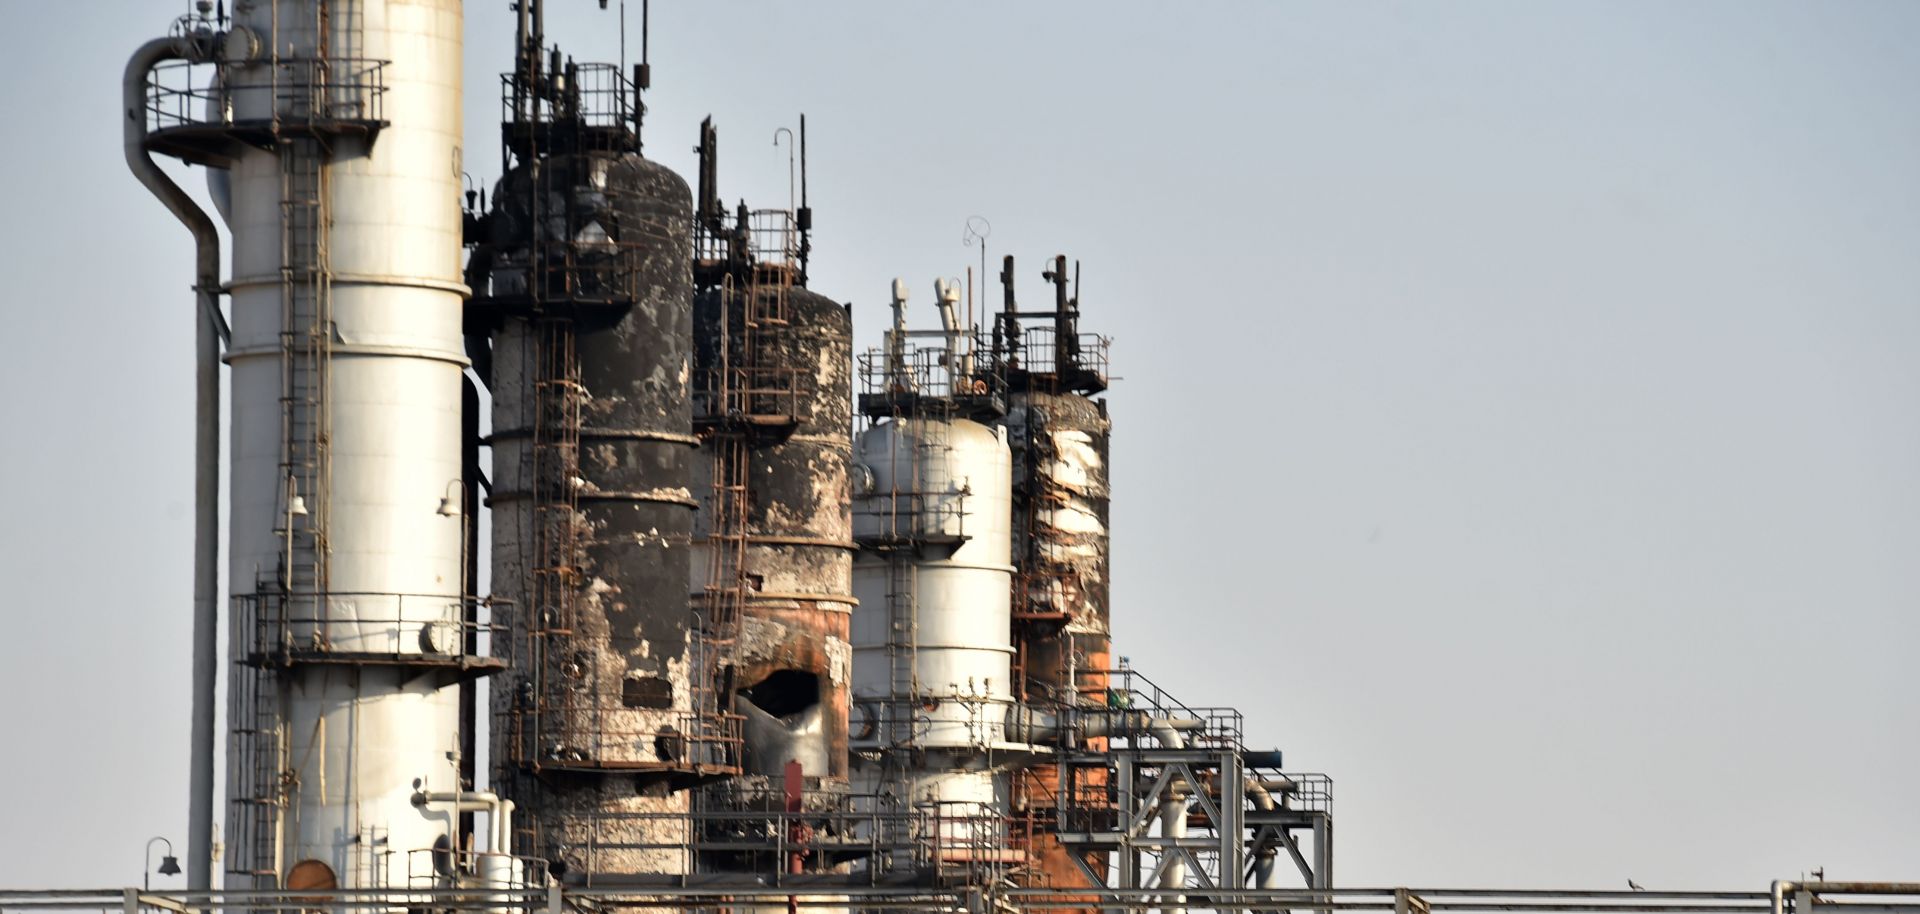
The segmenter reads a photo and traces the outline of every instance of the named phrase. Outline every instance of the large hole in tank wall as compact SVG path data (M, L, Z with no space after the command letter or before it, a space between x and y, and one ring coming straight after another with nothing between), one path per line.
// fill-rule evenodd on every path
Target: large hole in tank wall
M740 696L773 717L788 718L801 713L820 703L820 677L814 673L800 670L779 669L750 686L737 690Z
M805 670L779 669L735 693L742 699L740 709L745 718L744 737L744 762L749 773L777 777L788 762L798 762L803 772L816 775L826 774L832 766L823 716L822 679L818 674Z

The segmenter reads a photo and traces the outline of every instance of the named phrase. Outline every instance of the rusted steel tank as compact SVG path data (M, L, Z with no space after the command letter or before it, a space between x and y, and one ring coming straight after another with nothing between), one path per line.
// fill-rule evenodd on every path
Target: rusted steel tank
M744 718L743 772L778 780L788 760L798 760L806 777L843 783L847 777L852 543L849 480L851 456L851 318L845 306L802 287L755 288L756 314L777 315L743 331L748 292L704 290L696 301L695 376L716 397L718 372L736 371L730 403L703 396L699 409L708 416L695 472L695 490L705 501L695 523L694 604L705 600L717 566L732 549L743 573L739 631L730 658L734 710ZM744 506L729 520L714 487L715 471L743 474Z

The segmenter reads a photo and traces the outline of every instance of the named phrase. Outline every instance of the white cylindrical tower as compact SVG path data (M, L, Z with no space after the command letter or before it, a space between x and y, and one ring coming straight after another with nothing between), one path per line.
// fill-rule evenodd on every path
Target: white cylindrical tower
M1005 778L991 768L990 753L1007 747L1005 725L1010 705L1010 453L1004 432L961 417L894 417L871 426L855 443L854 537L864 546L854 568L853 670L854 748L880 751L885 762L868 768L863 779L873 791L895 795L904 807L949 816L978 816L984 808L1004 808Z
M412 804L416 790L455 790L459 725L454 681L470 602L463 592L462 472L461 95L462 10L459 0L240 0L221 66L227 129L250 137L231 162L232 428L230 590L235 599L233 650L246 669L231 682L229 872L271 884L331 880L346 888L403 884L430 861L418 854L452 839L450 817Z

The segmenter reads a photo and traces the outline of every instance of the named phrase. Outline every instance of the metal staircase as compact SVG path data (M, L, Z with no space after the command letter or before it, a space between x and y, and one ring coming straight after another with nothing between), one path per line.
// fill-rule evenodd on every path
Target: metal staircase
M229 810L226 869L229 874L253 878L260 887L277 886L280 812L285 801L286 758L283 697L276 671L245 662L234 665L228 691L228 783ZM277 577L267 576L256 582L257 595L235 598L230 622L229 643L243 646L258 637L262 601L283 600L271 592L280 586Z
M1104 718L1116 722L1103 748L1065 746L1056 758L1058 781L1051 792L1055 807L1036 813L1047 819L1091 886L1110 889L1164 890L1163 900L1178 902L1186 890L1283 888L1284 875L1274 864L1283 850L1293 861L1305 888L1316 889L1332 885L1331 779L1324 775L1281 773L1279 752L1249 749L1243 742L1242 717L1235 709L1186 706L1124 663L1112 673L1109 709L1078 712L1082 721ZM1105 858L1113 860L1110 872L1087 863Z

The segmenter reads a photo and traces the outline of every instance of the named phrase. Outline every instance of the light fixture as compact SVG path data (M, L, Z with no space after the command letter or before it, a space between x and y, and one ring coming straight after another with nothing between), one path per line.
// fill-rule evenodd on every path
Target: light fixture
M165 853L157 870L152 871L164 876L178 875L181 871L177 859L174 855L170 840L156 835L147 842L144 853L142 891L150 889L150 873L146 870L151 861L151 853L156 843L165 844Z
M461 479L453 479L448 481L436 511L438 515L446 517L454 517L462 514L464 507L464 487ZM457 495L454 490L456 486L462 486L461 490Z
M301 516L307 516L309 512L303 497L299 493L297 479L290 474L286 479L287 509L286 513L289 518Z

